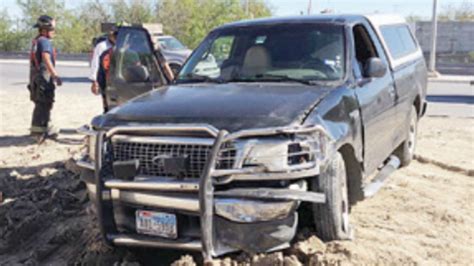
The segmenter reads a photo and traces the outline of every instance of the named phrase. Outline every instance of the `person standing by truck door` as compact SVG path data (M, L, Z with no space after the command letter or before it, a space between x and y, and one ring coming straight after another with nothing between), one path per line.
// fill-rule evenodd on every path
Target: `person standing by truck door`
M116 25L109 30L108 34L107 39L99 43L95 46L93 54L92 53L91 70L88 78L92 81L91 88L91 92L96 95L101 94L104 104L104 114L107 110L107 107L105 97L105 89L106 87L105 76L103 76L103 71L101 71L102 59L105 53L110 51L114 45L117 37L117 32L118 30Z
M51 112L53 105L55 93L55 82L58 86L62 86L62 82L55 68L56 55L56 51L53 46L51 40L55 35L55 20L51 17L47 15L41 15L34 26L34 28L38 28L39 35L32 40L30 56L30 78L28 87L30 91L30 98L35 105L32 117L32 124L30 129L31 135L37 138L38 143L42 142L47 138L54 138L56 134L52 133L49 125Z
M109 109L107 102L107 95L106 93L107 83L109 79L110 61L112 56L113 50L116 40L117 30L109 33L108 40L110 42L111 46L100 54L98 62L99 64L97 72L96 80L101 96L102 96L104 113L106 113ZM98 94L97 93L93 91L94 94Z

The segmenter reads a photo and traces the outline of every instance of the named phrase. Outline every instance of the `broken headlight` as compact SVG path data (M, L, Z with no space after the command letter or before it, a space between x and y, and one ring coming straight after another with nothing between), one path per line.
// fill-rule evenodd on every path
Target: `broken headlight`
M310 168L315 166L319 163L326 160L331 143L332 143L327 134L321 131L315 131L310 133L294 135L292 138L288 139L279 138L259 139L249 141L246 155L243 163L243 167L248 166L264 166L268 171L277 172Z

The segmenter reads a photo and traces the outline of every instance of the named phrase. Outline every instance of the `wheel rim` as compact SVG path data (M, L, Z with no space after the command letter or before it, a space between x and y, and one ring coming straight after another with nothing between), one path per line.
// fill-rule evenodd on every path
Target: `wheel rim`
M412 115L412 119L411 119L409 128L408 145L408 149L410 156L413 156L415 150L416 142L417 121L416 115Z
M341 180L341 190L340 190L342 194L341 197L341 229L343 232L348 234L350 225L349 218L349 206L348 195L347 182L344 174L344 176Z

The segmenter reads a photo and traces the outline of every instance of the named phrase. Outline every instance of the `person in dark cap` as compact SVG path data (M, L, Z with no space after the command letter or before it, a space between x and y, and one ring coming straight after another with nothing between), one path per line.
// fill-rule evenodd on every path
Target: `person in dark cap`
M104 114L108 111L108 107L106 97L107 78L109 73L111 56L114 47L118 32L118 27L114 24L108 31L107 38L101 42L97 43L94 49L90 66L91 70L89 77L92 83L91 88L92 93L96 95L101 94L103 101Z
M61 86L62 82L55 68L56 55L56 51L53 46L51 39L55 37L55 20L51 17L47 15L43 15L38 18L37 23L33 26L38 29L38 34L32 41L30 56L30 77L28 87L30 91L30 98L34 103L34 109L32 117L32 124L30 129L31 135L35 137L39 143L43 142L46 138L54 138L57 134L51 132L50 117L53 105L56 85Z

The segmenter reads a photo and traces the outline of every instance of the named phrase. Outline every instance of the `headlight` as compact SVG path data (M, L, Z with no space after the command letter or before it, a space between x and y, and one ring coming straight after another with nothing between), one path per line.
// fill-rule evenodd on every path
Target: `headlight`
M326 160L328 152L332 143L329 137L324 132L318 131L305 134L300 134L295 136L291 139L264 139L252 140L247 143L247 151L243 162L243 166L252 166L259 165L263 166L269 171L279 172L299 169L314 166L315 164Z
M248 151L243 163L243 166L252 166L259 165L264 166L270 171L282 171L287 165L287 152L289 141L285 140L253 140L248 143Z

